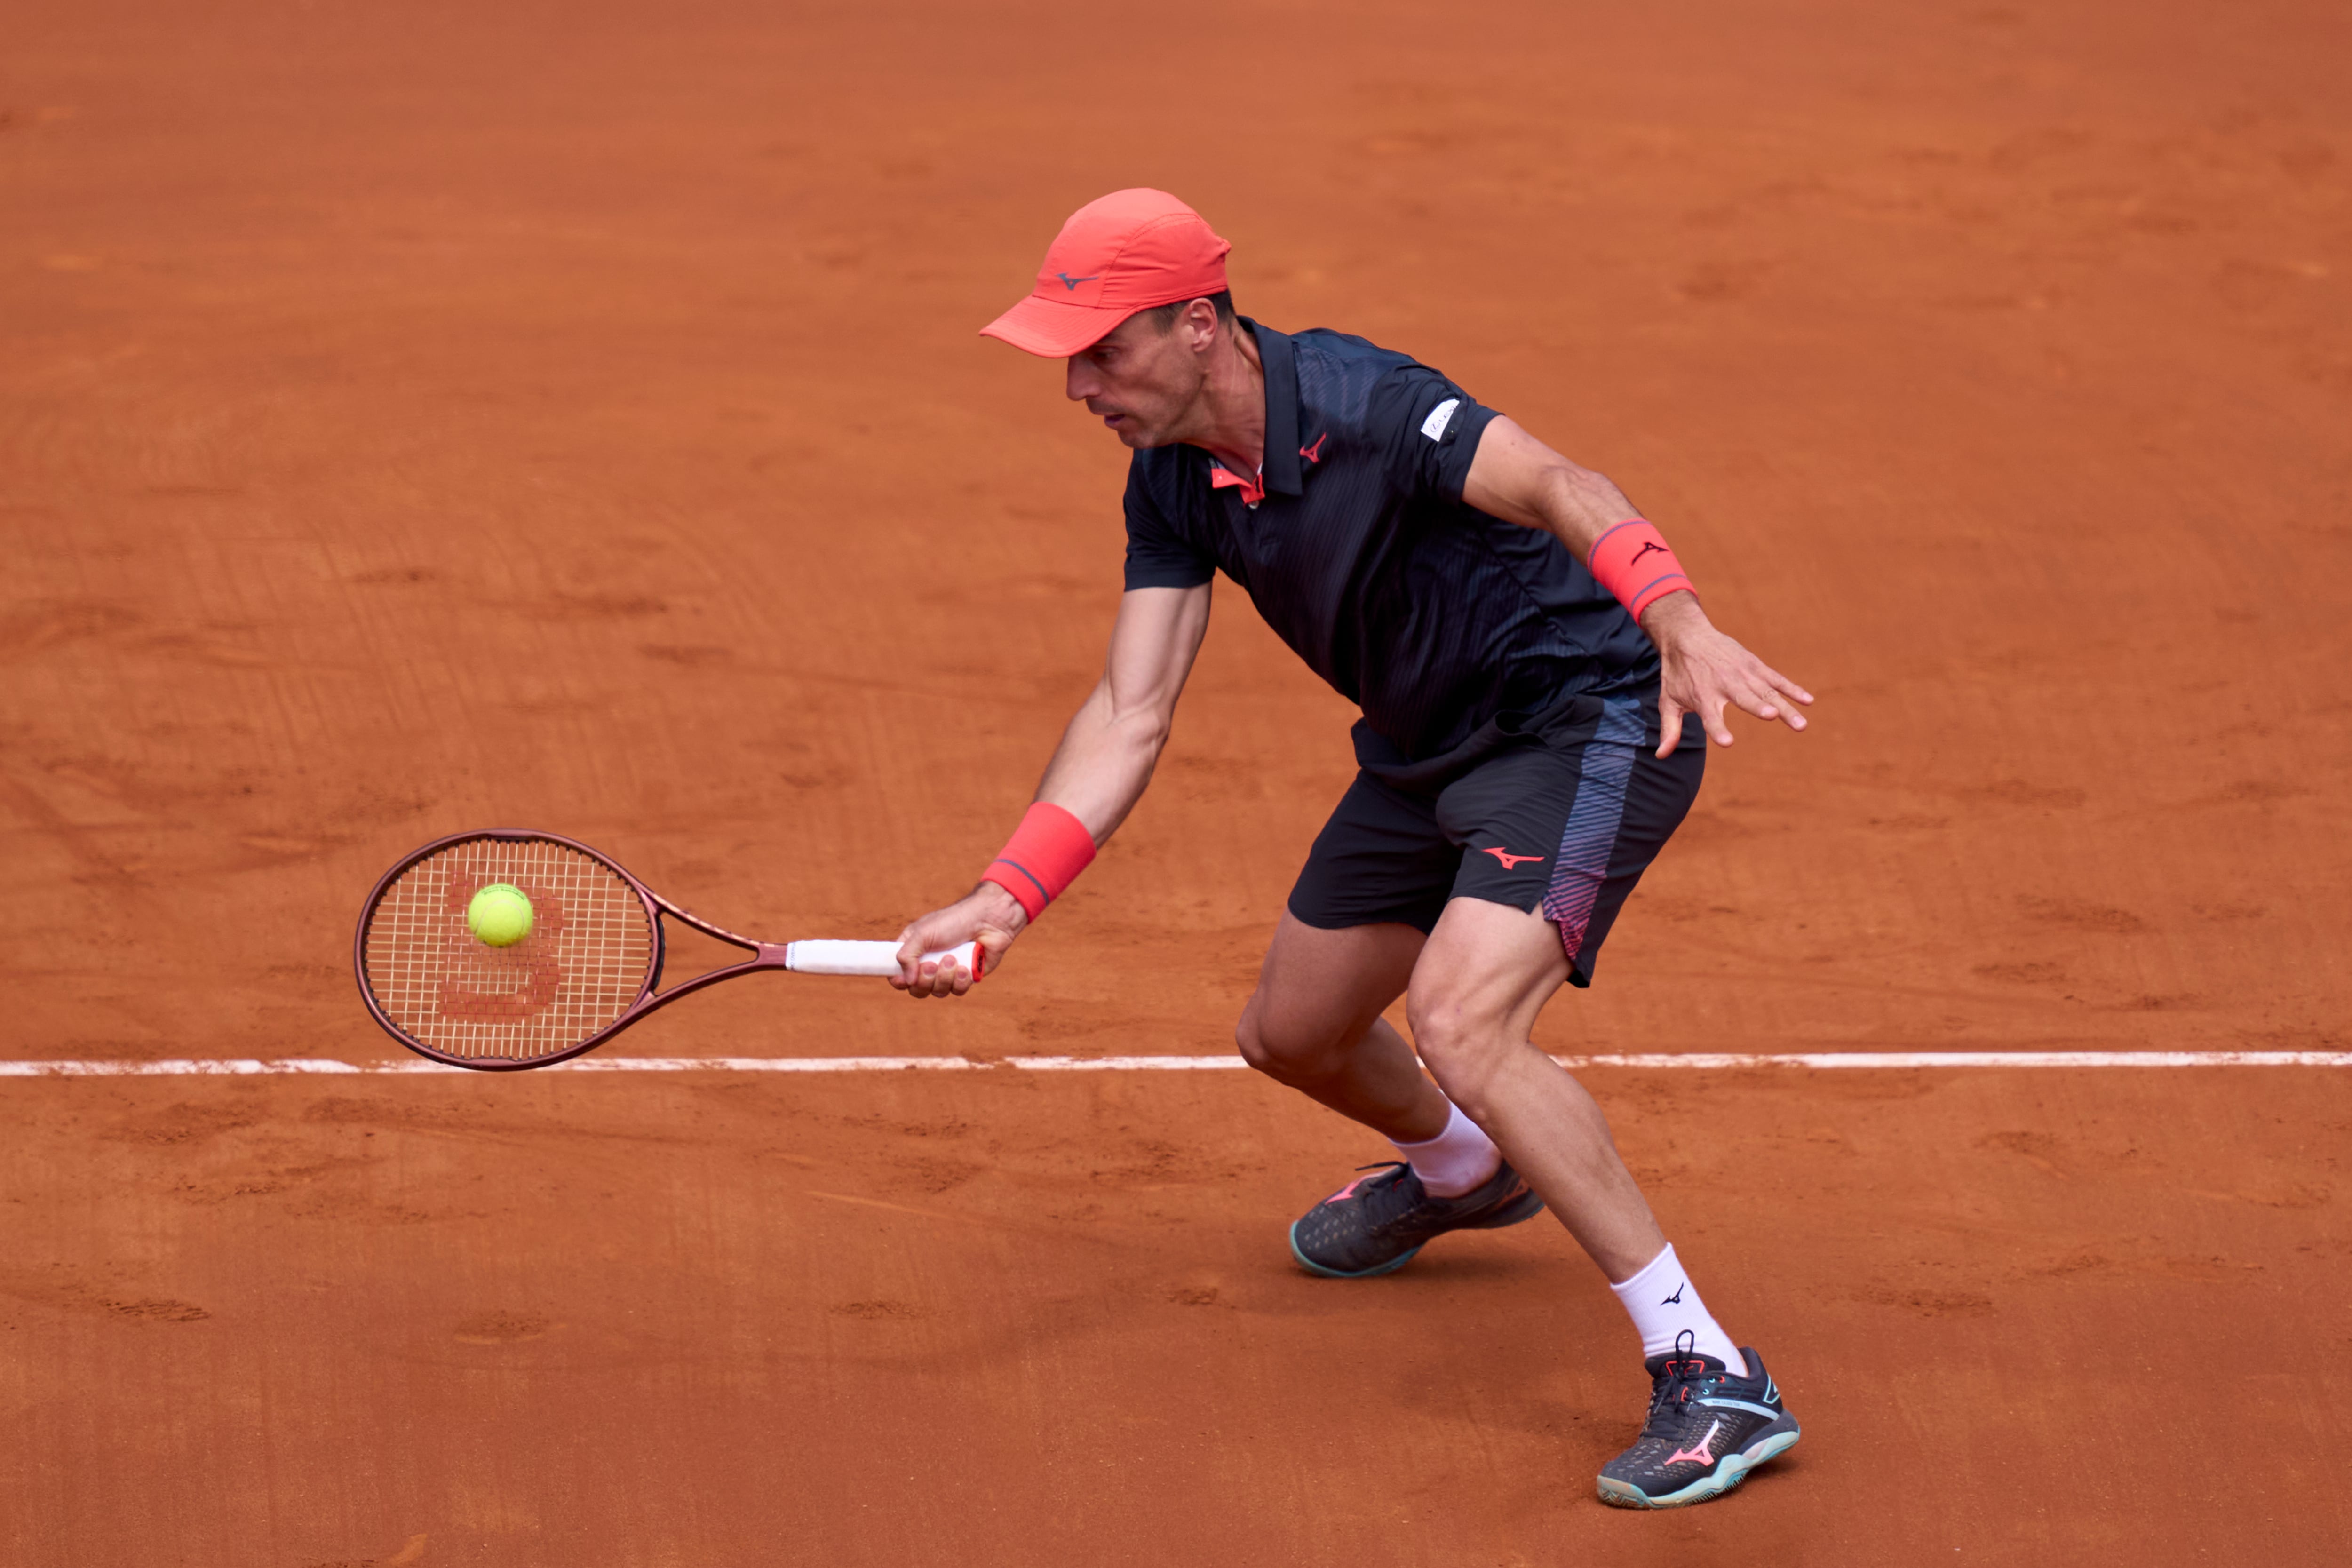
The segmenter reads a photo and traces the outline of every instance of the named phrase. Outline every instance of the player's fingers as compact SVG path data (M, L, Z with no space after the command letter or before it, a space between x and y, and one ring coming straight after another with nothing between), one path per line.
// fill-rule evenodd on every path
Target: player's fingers
M889 983L895 989L908 990L915 984L919 974L919 960L925 948L916 939L916 928L910 924L899 933L896 956L900 967L899 974L889 978Z
M1702 716L1711 739L1717 746L1728 746L1734 743L1734 737L1724 717L1727 700L1720 692L1709 694L1703 706Z
M1743 673L1735 690L1736 699L1746 710L1760 719L1783 721L1793 730L1802 731L1808 723L1803 715L1788 700L1782 689L1790 684L1759 662L1752 669Z
M1811 695L1785 677L1766 667L1762 672L1771 688L1795 703L1809 704L1813 700ZM1802 731L1808 727L1808 719L1793 706L1784 710L1782 716L1785 722L1794 731Z
M1753 716L1769 721L1781 717L1781 709L1774 692L1750 679L1743 678L1733 684L1729 692L1732 700Z
M1660 761L1670 757L1677 748L1681 735L1683 706L1662 688L1660 698L1661 743L1654 754Z
M1764 680L1776 689L1799 703L1809 705L1814 701L1813 696L1796 682L1769 667L1759 665Z
M955 958L944 956L925 963L923 967L929 994L940 997L961 994L969 984L959 984L960 977L968 973ZM943 951L948 944L941 942L935 945L934 951Z

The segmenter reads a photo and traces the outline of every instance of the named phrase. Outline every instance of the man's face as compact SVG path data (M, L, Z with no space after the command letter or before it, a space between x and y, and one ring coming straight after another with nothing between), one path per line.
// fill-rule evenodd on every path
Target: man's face
M1157 447L1181 440L1206 382L1206 358L1201 328L1187 313L1163 331L1149 311L1129 317L1104 339L1067 359L1066 392L1071 400L1080 400L1131 448ZM1202 311L1214 330L1214 316L1203 307Z

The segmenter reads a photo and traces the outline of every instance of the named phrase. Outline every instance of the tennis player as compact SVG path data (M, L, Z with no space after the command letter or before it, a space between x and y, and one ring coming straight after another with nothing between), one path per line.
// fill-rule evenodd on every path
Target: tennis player
M1641 1438L1600 1471L1601 1500L1635 1509L1682 1506L1720 1496L1800 1436L1761 1359L1727 1336L1650 1211L1591 1095L1529 1039L1536 1016L1561 985L1589 986L1600 949L1631 890L1685 816L1700 784L1706 737L1728 746L1727 706L1801 731L1809 695L1714 626L1668 543L1609 480L1566 459L1434 370L1353 336L1318 329L1287 335L1234 314L1223 242L1194 211L1164 192L1130 188L1082 207L1052 242L1031 293L983 331L1030 353L1066 360L1066 390L1133 450L1127 484L1125 590L1101 680L1070 722L1025 817L972 893L905 929L898 985L921 997L964 994L974 975L919 958L977 938L985 973L1115 832L1147 787L1208 622L1213 574L1224 572L1307 664L1363 710L1353 732L1359 772L1308 853L1236 1032L1249 1065L1388 1138L1398 1158L1347 1182L1290 1226L1294 1258L1314 1274L1357 1280L1397 1270L1438 1235L1519 1224L1549 1206L1604 1273L1639 1332L1654 1392ZM1381 1016L1403 994L1412 1044Z

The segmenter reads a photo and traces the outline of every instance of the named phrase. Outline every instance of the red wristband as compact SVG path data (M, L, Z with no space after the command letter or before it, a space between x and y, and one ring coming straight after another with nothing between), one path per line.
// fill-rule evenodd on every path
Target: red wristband
M1095 858L1096 847L1090 833L1074 815L1060 806L1039 801L1031 805L1012 837L985 872L982 880L996 884L1014 897L1033 921Z
M1696 591L1675 553L1650 522L1637 518L1619 523L1603 533L1591 548L1587 565L1592 575L1617 598L1637 620L1643 612L1659 598L1676 591Z

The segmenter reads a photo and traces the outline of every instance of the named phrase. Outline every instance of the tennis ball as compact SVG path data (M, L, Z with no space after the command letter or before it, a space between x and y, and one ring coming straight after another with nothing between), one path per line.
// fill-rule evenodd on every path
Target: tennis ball
M494 883L483 887L470 899L466 921L474 936L488 945L502 948L512 945L529 935L533 926L533 910L529 898L512 884Z

